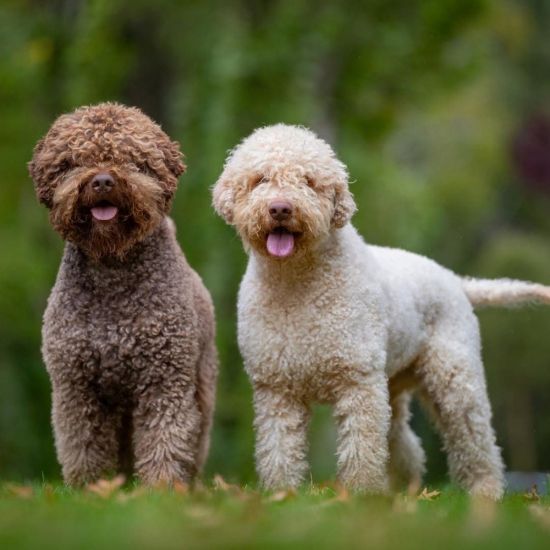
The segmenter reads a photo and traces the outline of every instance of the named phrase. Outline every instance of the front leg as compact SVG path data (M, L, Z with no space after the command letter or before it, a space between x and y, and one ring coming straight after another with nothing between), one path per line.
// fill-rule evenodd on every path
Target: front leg
M261 484L268 489L297 487L303 480L308 468L307 459L307 430L310 412L307 406L302 402L289 395L283 390L275 390L262 385L256 385L254 389L254 398L256 441L256 465Z
M372 493L386 493L388 489L388 477L387 470L389 453L388 448L388 437L391 415L386 375L381 371L376 371L367 375L360 381L342 388L337 397L334 410L338 431L338 445L337 449L338 465L338 478L345 485L356 490L362 490Z
M95 392L83 382L68 376L52 377L52 417L57 455L62 468L64 482L69 485L79 485L94 481L116 471L118 464L118 446L117 433L119 416L113 411L108 410L104 404L100 402Z
M195 394L195 386L187 380L173 379L159 384L151 385L139 397L134 414L134 432L133 436L136 472L142 481L148 485L171 484L177 481L187 483L192 481L197 472L197 452L201 423L201 416Z

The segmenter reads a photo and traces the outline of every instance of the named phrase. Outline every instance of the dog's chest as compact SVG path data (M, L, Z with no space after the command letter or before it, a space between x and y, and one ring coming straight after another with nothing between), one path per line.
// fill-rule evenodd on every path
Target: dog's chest
M106 398L112 397L116 399L126 392L135 392L146 386L159 383L173 371L175 365L180 365L184 353L194 356L196 351L193 336L196 328L185 307L179 289L166 285L155 293L146 285L110 285L105 281L106 285L75 288L75 285L60 286L53 294L47 309L44 337L44 347L47 363L64 365L65 375L82 378L90 383ZM48 354L64 354L68 359L48 361Z
M315 394L343 377L360 376L363 368L367 368L365 358L372 359L371 364L383 366L381 325L372 313L373 305L368 303L371 295L367 289L351 298L350 289L338 281L333 284L315 285L296 292L272 291L244 282L239 299L239 343L247 370L253 381L272 384L281 384L311 389Z

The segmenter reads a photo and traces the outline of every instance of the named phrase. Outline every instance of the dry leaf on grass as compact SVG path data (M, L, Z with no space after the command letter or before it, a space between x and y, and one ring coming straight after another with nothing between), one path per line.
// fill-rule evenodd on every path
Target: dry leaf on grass
M318 496L324 495L328 492L334 492L334 496L326 501L326 503L342 502L346 502L350 500L351 495L348 489L342 484L338 482L324 482L318 486L311 485L310 494Z
M123 503L140 497L148 493L147 489L143 486L139 486L128 492L120 492L116 494L116 500Z
M172 488L174 492L180 495L185 495L189 494L190 490L190 486L186 483L180 481L176 481L175 483L174 481Z
M242 491L240 487L236 485L228 483L224 479L220 474L216 474L213 479L213 484L215 489L226 492L240 492Z
M202 505L193 505L185 508L184 513L190 518L198 522L204 526L211 527L217 527L222 523L222 519L219 513L212 509L206 506Z
M529 491L523 494L523 498L526 500L531 501L536 501L536 502L540 501L540 496L537 489L537 485L535 483Z
M225 481L221 475L216 474L213 479L214 490L225 492L230 494L240 500L245 501L256 498L258 497L254 493L248 492L239 486L240 485L231 484Z
M284 490L280 490L270 495L267 499L268 502L284 502L289 500L295 498L296 494L296 491L292 489L288 489Z
M125 477L123 475L119 475L110 480L105 479L101 479L93 483L88 484L86 488L87 491L96 495L102 498L108 498L115 492L123 485L125 481Z
M425 486L421 493L417 496L417 500L429 501L433 501L441 495L441 492L436 490L430 491Z
M336 496L331 500L334 502L346 502L350 500L350 494L348 489L342 485L337 485L335 488L336 492Z
M34 491L33 487L29 486L14 484L10 483L5 486L9 493L14 496L25 499L31 499L34 495Z

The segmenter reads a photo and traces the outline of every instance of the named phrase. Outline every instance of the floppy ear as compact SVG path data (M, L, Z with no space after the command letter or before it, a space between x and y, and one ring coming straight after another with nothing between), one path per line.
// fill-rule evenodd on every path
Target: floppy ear
M337 181L335 185L334 207L333 216L331 222L333 227L340 228L346 225L350 220L356 210L356 205L353 196L349 190L348 183L347 169L342 165L340 170L338 170Z
M213 206L217 213L229 224L233 224L234 215L233 211L234 205L234 183L225 170L224 171L212 189L213 197Z
M160 147L164 155L166 166L176 179L177 178L186 171L186 166L183 161L184 156L180 149L179 143L175 141L171 141L166 135L166 139L162 141Z
M183 155L180 149L178 142L170 140L168 136L162 132L158 139L157 147L162 152L164 166L157 165L157 173L162 184L163 189L164 203L165 210L169 211L172 199L177 187L178 177L185 172L186 167L183 161Z
M55 189L50 183L57 171L56 164L58 152L54 149L48 151L44 149L45 137L38 141L34 149L32 160L27 165L30 177L32 178L38 200L48 208L52 207L53 196Z

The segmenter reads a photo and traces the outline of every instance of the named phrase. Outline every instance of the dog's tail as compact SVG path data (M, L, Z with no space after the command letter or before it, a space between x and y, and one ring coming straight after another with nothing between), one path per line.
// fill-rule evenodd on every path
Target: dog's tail
M550 305L550 286L530 282L508 279L485 279L463 278L463 287L466 294L473 306L506 306L511 307L526 304L545 304Z

